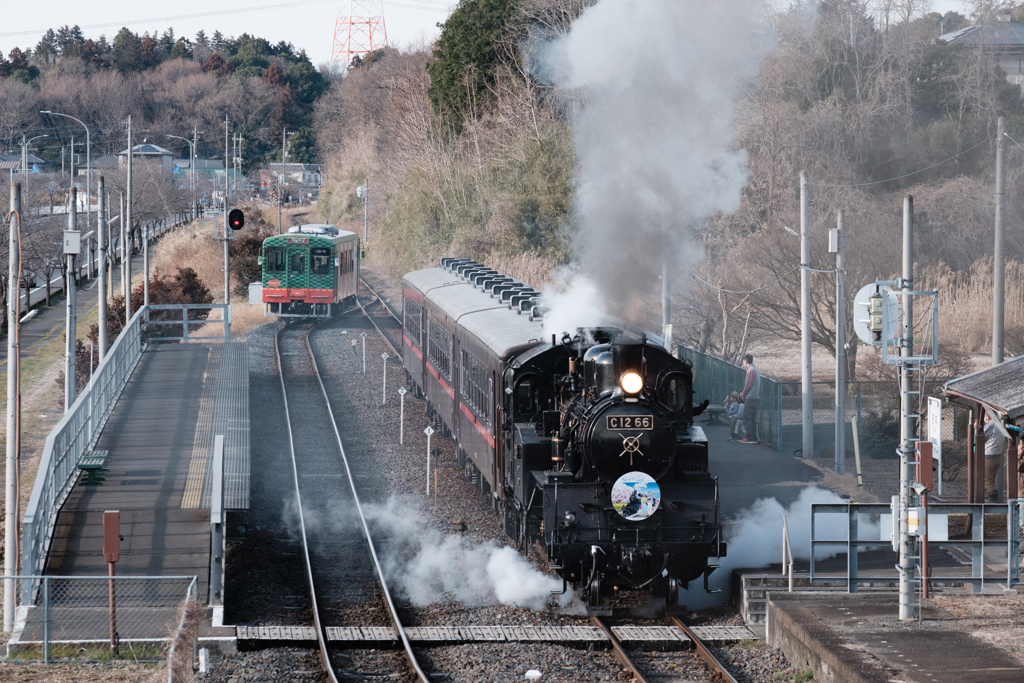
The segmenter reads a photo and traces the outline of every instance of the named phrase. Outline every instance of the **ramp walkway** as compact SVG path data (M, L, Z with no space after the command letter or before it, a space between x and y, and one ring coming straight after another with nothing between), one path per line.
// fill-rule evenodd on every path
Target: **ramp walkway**
M226 333L221 344L165 342L197 340L195 330L177 337L152 338L169 330L158 321L147 322L155 307L138 311L73 407L49 437L23 527L23 573L67 577L104 575L109 570L102 553L103 538L102 517L104 510L119 510L122 540L116 574L139 576L197 576L199 600L207 601L211 570L211 524L224 513L210 514L213 483L213 445L216 434L224 434L224 506L242 514L248 509L249 459L248 372L247 344L228 342ZM93 486L77 466L83 457L106 452L102 484ZM38 602L39 581L25 583L21 591L22 605ZM185 309L178 306L179 312L162 315L166 319L173 316L180 331ZM200 332L218 328L220 321L210 321Z

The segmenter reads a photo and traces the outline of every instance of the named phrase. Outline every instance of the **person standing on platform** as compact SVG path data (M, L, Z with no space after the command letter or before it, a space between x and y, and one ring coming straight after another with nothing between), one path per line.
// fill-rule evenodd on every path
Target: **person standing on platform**
M1005 449L1005 437L992 421L987 411L984 417L985 422L983 430L985 441L985 480L986 502L998 503L1000 498L996 483L1001 467Z
M746 375L744 387L741 393L741 399L744 405L743 414L743 423L746 436L739 443L752 444L758 443L757 416L759 405L759 396L761 381L760 373L754 364L753 356L747 353L743 358L743 365L746 370Z

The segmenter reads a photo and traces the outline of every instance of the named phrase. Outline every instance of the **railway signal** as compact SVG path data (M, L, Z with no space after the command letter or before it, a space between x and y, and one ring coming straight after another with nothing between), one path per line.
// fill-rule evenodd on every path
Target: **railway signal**
M243 229L245 222L244 212L241 209L235 208L228 213L228 224L231 229L236 230Z

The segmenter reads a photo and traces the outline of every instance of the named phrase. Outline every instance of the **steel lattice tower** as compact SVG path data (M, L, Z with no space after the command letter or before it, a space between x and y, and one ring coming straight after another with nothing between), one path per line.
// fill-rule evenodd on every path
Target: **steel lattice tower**
M387 40L383 10L383 0L339 0L336 22L331 54L331 69L346 69L356 55L363 55L386 46Z

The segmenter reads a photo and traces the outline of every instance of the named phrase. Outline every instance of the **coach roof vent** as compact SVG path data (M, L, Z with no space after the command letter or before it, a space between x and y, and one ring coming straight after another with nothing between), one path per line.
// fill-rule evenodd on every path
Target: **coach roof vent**
M328 224L303 224L289 227L288 234L305 234L324 235L337 236L339 231L336 226Z
M534 321L543 320L544 316L550 309L550 307L542 305L534 305L531 312L529 317L530 321Z

